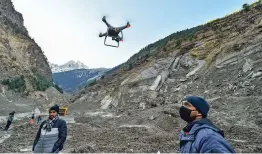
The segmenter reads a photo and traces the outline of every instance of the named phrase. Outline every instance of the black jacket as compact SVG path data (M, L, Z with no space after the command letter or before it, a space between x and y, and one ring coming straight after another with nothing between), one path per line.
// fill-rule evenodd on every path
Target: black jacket
M66 140L67 134L67 125L65 120L59 118L59 120L58 118L54 124L53 124L52 128L58 128L58 132L59 132L58 136L58 140L55 143L53 147L53 151L56 151L59 147L59 151L63 149L63 145ZM34 149L41 136L41 131L43 131L42 126L43 128L43 126L46 122L46 120L42 122L40 126L34 141L32 150L34 151Z

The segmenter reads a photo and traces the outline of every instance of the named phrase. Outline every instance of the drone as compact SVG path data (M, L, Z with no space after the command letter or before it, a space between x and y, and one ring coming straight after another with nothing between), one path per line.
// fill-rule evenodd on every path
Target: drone
M114 27L109 24L106 20L106 18L107 17L103 16L102 21L106 24L107 28L107 32L103 33L104 34L100 33L99 36L100 37L105 37L104 41L104 45L114 47L119 47L119 42L121 41L122 43L123 39L123 32L121 32L125 29L130 27L131 26L129 22L126 22L128 23L124 26L120 27ZM112 37L112 40L117 42L118 45L117 46L113 45L106 44L106 41L107 37ZM121 33L121 36L119 36L119 33Z

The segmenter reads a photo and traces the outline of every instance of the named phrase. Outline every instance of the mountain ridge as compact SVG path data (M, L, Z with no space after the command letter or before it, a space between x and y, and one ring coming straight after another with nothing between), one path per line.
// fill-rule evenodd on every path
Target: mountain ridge
M72 70L81 69L88 69L90 68L83 63L79 61L69 60L71 61L69 61L65 63L60 65L52 63L48 64L51 66L52 72L53 73L63 72Z
M93 69L77 69L58 72L52 74L54 82L61 88L66 92L71 93L75 93L79 88L84 87L86 83L88 80L97 76L101 76L105 74L110 69L102 68L97 68Z
M21 81L19 86L17 83L16 86L11 87L21 92L24 91L33 91L37 90L37 83L40 78L45 78L46 81L51 82L52 80L52 73L48 63L48 61L41 48L29 35L27 30L25 26L22 14L16 11L11 0L2 0L0 6L0 23L1 21L0 30L1 35L0 38L0 56L1 60L0 71L1 72L0 76L2 83L9 84L9 81Z

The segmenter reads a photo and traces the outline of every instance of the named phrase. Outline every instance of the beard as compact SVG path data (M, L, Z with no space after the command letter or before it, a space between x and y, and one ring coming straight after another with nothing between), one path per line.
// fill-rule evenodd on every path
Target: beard
M49 119L53 120L52 119L56 116L50 115L49 115Z

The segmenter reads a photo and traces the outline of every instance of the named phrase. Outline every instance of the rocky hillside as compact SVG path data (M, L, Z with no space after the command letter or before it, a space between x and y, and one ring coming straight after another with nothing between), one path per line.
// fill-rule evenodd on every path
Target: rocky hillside
M200 26L175 33L146 47L132 57L118 69L108 74L94 85L87 88L79 92L73 100L71 108L79 112L84 112L88 108L112 111L125 115L125 122L131 125L142 126L143 124L143 128L132 129L136 135L123 137L123 142L117 142L117 140L110 140L111 146L105 147L106 143L101 143L101 146L96 146L99 142L93 141L94 146L87 145L81 147L81 152L91 152L93 148L104 147L104 149L94 150L96 152L102 151L119 152L130 152L130 149L135 152L157 152L156 150L167 152L176 152L179 146L178 142L173 139L168 138L168 136L178 135L179 131L185 124L179 119L178 109L181 99L189 95L198 95L207 99L211 106L209 117L218 127L224 129L227 139L234 147L237 152L261 152L262 137L261 133L262 119L262 81L262 9L262 5L257 3L240 11ZM108 128L107 133L117 128L112 129ZM115 150L110 147L120 147ZM114 136L116 136L122 139L120 134ZM116 118L112 119L117 123ZM119 128L119 133L123 130ZM152 131L157 128L157 132ZM129 143L124 144L124 140Z
M15 10L11 0L1 0L0 5L0 34L1 32L0 39L0 57L1 61L0 70L0 77L1 81L5 80L5 84L7 84L8 80L16 79L20 81L25 82L25 86L21 89L31 91L36 89L36 83L39 77L43 77L50 81L52 80L52 73L50 68L46 57L41 49L29 35L23 23L23 19L22 15Z
M49 104L53 104L55 103L63 105L68 103L66 98L53 87L52 80L52 73L47 60L43 52L33 39L30 38L26 29L23 24L23 16L15 10L11 0L0 0L0 5L0 54L0 119L7 120L1 116L7 116L12 111L16 111L17 115L23 117L24 114L30 115L32 111L36 108L38 108L45 111Z

